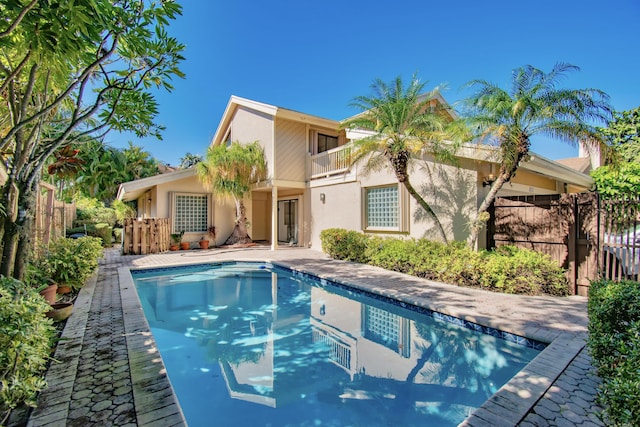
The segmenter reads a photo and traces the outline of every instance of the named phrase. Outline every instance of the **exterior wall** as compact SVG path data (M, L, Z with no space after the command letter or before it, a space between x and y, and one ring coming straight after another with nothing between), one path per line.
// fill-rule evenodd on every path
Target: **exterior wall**
M306 162L308 151L307 145L308 133L306 125L288 120L277 119L276 124L276 143L275 164L276 172L273 178L279 180L304 182L306 179Z
M310 188L309 190L310 198L310 229L311 233L309 240L310 247L321 251L320 232L328 228L342 228L350 230L361 230L361 188L359 182L351 182L349 183ZM321 194L324 194L324 203L321 199Z
M158 185L155 189L155 195L152 212L156 210L153 216L165 218L171 218L172 211L171 207L170 192L208 194L196 177L190 177L182 180L174 181L170 183ZM235 206L233 202L215 200L215 194L210 202L209 209L210 214L209 224L216 226L216 245L222 244L231 233L234 227L235 211ZM192 242L197 242L203 235L203 233L185 233L182 240Z
M245 205L247 209L247 216L250 220L251 226L249 230L249 234L253 240L262 241L269 241L271 234L271 222L270 218L271 214L271 196L270 192L260 191L262 192L254 191L252 194L250 199L245 202Z
M233 142L237 141L241 143L250 143L257 141L263 146L267 163L268 171L267 176L272 177L274 173L273 169L274 165L274 150L273 146L274 130L274 124L273 117L260 112L242 107L239 107L235 114L231 123L231 138Z
M468 225L476 210L478 202L478 177L473 162L462 162L458 166L438 165L428 161L430 173L424 168L416 166L410 174L412 185L425 199L436 213L450 240L465 241L469 234ZM342 228L359 231L363 231L363 189L375 186L397 184L397 179L389 170L373 173L366 176L360 176L358 181L336 185L314 187L310 189L311 209L311 246L320 250L320 232L327 228ZM407 196L409 221L408 232L366 232L372 234L440 240L439 235L432 221L424 214L423 210L412 197ZM321 193L324 193L324 202L321 201Z
M533 187L547 189L555 192L557 189L557 185L556 180L523 170L518 170L516 174L511 181L515 184L521 184Z

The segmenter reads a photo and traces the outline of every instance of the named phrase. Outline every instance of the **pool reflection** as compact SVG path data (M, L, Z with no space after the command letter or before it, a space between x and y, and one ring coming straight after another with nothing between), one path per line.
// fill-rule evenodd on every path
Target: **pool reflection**
M518 345L340 288L312 285L308 279L293 276L285 271L243 266L222 271L216 268L195 273L136 279L139 295L152 330L167 330L180 333L196 344L206 361L217 364L229 398L275 408L294 408L300 413L300 402L314 402L314 407L350 409L349 415L360 422L418 424L432 417L441 425L456 425L536 356L538 351ZM174 373L167 367L175 388Z

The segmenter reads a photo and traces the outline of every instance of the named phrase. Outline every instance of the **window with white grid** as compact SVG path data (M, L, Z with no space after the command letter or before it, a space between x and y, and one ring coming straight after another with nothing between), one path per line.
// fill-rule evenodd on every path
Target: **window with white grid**
M393 184L393 186L370 188L366 189L366 228L391 229L399 229L400 225L399 220L400 216L399 214L400 204L398 186Z
M188 232L206 232L208 228L208 199L207 195L197 194L176 194L174 197L174 231L177 232L183 231Z

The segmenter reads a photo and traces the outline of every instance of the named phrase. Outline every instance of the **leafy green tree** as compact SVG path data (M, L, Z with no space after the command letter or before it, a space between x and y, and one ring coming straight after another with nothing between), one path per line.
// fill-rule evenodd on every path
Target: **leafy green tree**
M355 141L352 157L353 164L366 158L365 171L376 171L390 166L397 179L433 221L442 241L447 242L447 235L436 213L413 186L410 180L410 165L413 160L421 158L425 154L430 154L439 160L452 162L456 146L450 141L461 141L465 134L458 121L453 121L451 108L438 102L436 98L438 88L423 94L426 83L421 83L415 74L406 88L400 76L388 84L377 78L372 85L374 96L357 96L351 104L363 112L341 123L342 128L357 128L373 131L373 135Z
M124 174L126 179L124 182L131 181L156 175L159 173L158 166L158 161L151 156L151 153L143 150L142 147L136 146L130 141L128 147L122 150L125 160ZM112 194L115 198L115 193Z
M637 196L640 192L640 163L634 162L627 162L614 167L607 165L599 167L591 172L591 175L594 180L597 190L603 198L618 198L628 196Z
M605 198L616 198L640 195L640 106L634 109L621 112L615 112L612 120L607 127L602 130L608 140L609 144L617 155L617 162L602 166L592 171L591 175L595 182L598 192Z
M157 103L152 91L159 88L171 90L171 78L184 75L178 68L184 46L168 35L166 28L181 12L181 6L174 1L112 0L34 1L27 2L7 1L0 3L0 52L0 154L7 159L8 178L2 189L1 201L7 212L0 218L0 234L2 238L2 258L0 274L21 278L24 274L33 226L36 188L47 159L61 147L89 135L99 138L111 129L135 132L137 136L160 136L163 127L155 122Z
M614 112L612 120L607 127L602 129L609 143L621 156L623 161L630 162L640 162L640 106L633 109L621 112Z
M558 86L568 72L580 70L576 66L558 62L548 74L530 65L515 69L512 74L511 90L507 91L486 80L474 80L467 84L475 91L466 101L470 109L468 116L469 128L477 131L477 137L482 141L489 139L498 145L500 156L499 172L489 191L477 211L477 224L472 229L469 244L474 246L480 229L479 225L488 219L487 210L504 184L513 178L522 162L527 160L530 152L531 137L537 134L559 139L564 142L575 144L581 141L606 149L603 134L592 122L608 122L611 117L611 109L608 95L598 89L566 89Z
M203 161L203 157L200 155L188 152L180 159L180 163L178 167L181 169L187 169L191 167L196 165L198 163Z
M126 158L122 151L107 145L100 140L94 139L93 141L78 146L79 152L79 156L84 162L83 169L79 172L78 177L74 184L76 193L85 197L94 198L108 204L115 198L119 184L128 181L128 175L126 172Z
M266 163L263 149L257 141L250 144L242 144L234 141L228 148L225 144L213 146L208 148L204 161L196 165L197 174L201 182L211 191L222 197L233 200L236 207L236 216L234 229L224 245L243 244L252 242L247 229L246 209L243 200L249 193L252 185L264 178L266 171Z

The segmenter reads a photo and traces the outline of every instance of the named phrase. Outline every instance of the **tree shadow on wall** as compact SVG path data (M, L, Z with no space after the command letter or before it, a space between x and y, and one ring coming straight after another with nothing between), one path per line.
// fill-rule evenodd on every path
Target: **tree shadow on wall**
M470 232L469 225L475 214L477 184L475 174L461 169L452 174L447 172L443 167L437 165L430 168L425 166L429 180L421 184L418 190L423 197L428 201L442 223L448 236L457 241L465 241L468 237ZM413 213L413 220L417 223L429 223L430 225L421 237L433 240L440 240L430 218L423 209L417 207Z

